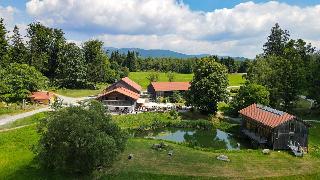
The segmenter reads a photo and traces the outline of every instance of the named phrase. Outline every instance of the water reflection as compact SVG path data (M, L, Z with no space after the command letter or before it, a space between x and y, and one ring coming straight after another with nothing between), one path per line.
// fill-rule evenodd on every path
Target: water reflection
M141 133L135 133L136 138L137 137L141 137L159 139L177 142L185 142L192 145L201 147L217 149L231 149L229 150L239 149L238 144L237 144L240 140L236 138L231 134L223 131L219 129L207 130L195 130L179 128L167 128L165 129L159 129L154 131ZM245 148L245 147L242 143L241 148Z

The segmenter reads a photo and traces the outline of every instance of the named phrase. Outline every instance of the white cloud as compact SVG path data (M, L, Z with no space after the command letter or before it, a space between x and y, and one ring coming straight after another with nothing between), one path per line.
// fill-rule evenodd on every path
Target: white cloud
M0 5L0 17L4 19L4 21L6 24L10 24L11 25L13 23L14 19L14 14L16 13L16 9L11 6L3 7Z
M320 30L320 22L318 18L320 15L320 5L307 7L299 7L273 1L265 3L256 3L250 2L242 3L230 9L217 9L211 12L205 12L193 11L186 5L175 0L78 0L31 0L26 4L27 12L38 20L48 25L61 27L66 30L84 33L101 38L105 41L107 46L126 47L155 48L170 49L186 53L205 53L252 57L261 52L263 42L265 41L271 27L277 22L285 29L289 29L294 38L312 39L318 46L320 39L318 33Z

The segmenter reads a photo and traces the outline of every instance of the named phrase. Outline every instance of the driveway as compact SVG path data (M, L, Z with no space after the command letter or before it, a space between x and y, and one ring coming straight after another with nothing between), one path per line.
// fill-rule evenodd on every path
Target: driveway
M50 111L50 107L44 107L46 108L42 108L27 112L15 115L9 116L4 117L0 119L0 126L17 120L18 119L24 118L30 116L31 116L38 113L46 111Z
M52 109L49 107L44 107L46 108L42 108L27 112L15 115L11 115L3 117L0 117L0 126L5 124L10 123L19 119L34 115L35 114L46 111L50 111ZM56 94L56 96L62 100L63 100L63 103L67 105L72 105L74 106L79 105L78 102L83 101L85 100L95 98L93 97L86 97L76 98L68 97Z

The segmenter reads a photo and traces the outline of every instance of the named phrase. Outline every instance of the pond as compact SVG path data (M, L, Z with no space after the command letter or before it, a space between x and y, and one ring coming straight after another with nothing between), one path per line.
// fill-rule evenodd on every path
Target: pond
M240 149L245 149L249 147L249 144L241 138L236 137L229 133L223 131L219 129L207 130L190 129L178 128L167 128L163 129L158 129L153 131L139 132L134 133L134 137L139 137L157 139L166 140L175 142L184 143L205 148L222 149L235 150ZM240 148L238 147L240 143Z

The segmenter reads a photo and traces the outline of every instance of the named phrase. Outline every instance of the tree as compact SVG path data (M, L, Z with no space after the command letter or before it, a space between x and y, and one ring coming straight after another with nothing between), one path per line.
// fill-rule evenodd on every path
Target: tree
M227 96L228 76L227 70L225 66L217 62L217 60L207 58L203 58L199 61L198 61L194 69L194 76L189 90L187 93L187 104L192 105L198 109L203 113L217 113L217 106L218 102L226 100Z
M312 53L314 52L314 48L309 44L307 45L302 39L295 40L289 39L288 31L280 29L279 25L276 24L271 33L265 46L265 52L262 56L258 56L254 62L253 62L248 71L248 79L252 82L260 84L268 88L270 95L270 105L277 108L285 110L291 110L293 107L295 102L300 94L306 90L307 84L307 74Z
M154 71L152 71L148 74L147 78L151 84L151 82L157 82L159 79L159 73Z
M109 167L114 163L120 153L124 151L127 136L112 120L110 115L105 115L105 109L101 103L94 101L85 106L71 107L64 108L54 112L46 119L39 124L39 132L41 135L38 144L34 150L41 165L46 168L50 169L59 170L76 173L90 173L97 169Z
M269 98L270 94L266 87L254 83L250 83L248 81L245 85L240 87L238 94L234 97L230 103L230 109L232 114L234 115L238 115L238 111L254 103L265 105L269 105Z
M168 72L167 74L168 80L169 82L173 82L175 78L175 74L172 72Z
M45 75L47 75L49 67L48 66L50 55L50 47L51 43L52 31L51 29L39 23L33 23L28 25L27 32L27 36L29 39L28 43L28 47L30 52L30 55L28 64L35 67L36 69Z
M88 66L87 71L87 75L88 81L93 83L106 82L113 82L115 77L109 76L110 68L110 63L108 59L108 56L104 53L103 48L103 42L98 40L91 40L86 42L85 42L82 47L83 47L84 54L87 66Z
M28 64L34 66L38 70L44 74L44 75L52 80L55 78L56 70L58 66L57 62L58 62L59 53L62 49L65 43L64 32L60 29L55 29L47 27L38 22L34 23L28 25L27 33L27 37L29 38L28 44L28 48L30 52L30 55Z
M125 66L129 68L130 72L134 72L137 71L138 67L137 54L135 51L128 51L125 62L124 63Z
M30 93L31 92L39 90L44 88L47 84L47 78L45 77L38 71L33 67L26 64L22 64L12 63L7 67L3 69L0 69L0 100L6 102L12 102L23 101L21 100L27 98Z
M170 102L175 103L180 103L184 102L184 99L182 94L178 91L174 91L171 97L170 98Z
M267 41L263 46L264 55L267 55L282 56L284 53L285 46L288 41L289 41L290 35L288 31L286 30L282 30L279 25L277 22L273 28L272 26L271 33L268 37Z
M85 88L87 84L86 74L87 72L87 68L82 50L77 46L73 43L69 43L64 46L64 47L60 54L57 70L57 79L58 83L61 87L72 88Z
M8 65L8 49L9 45L7 37L7 31L5 27L4 20L2 17L0 20L0 68L1 66L3 67L7 65Z
M28 51L26 47L20 34L19 29L16 25L13 30L13 34L11 38L12 44L10 51L10 61L14 63L22 63L20 64L28 63Z
M309 87L307 92L308 92L310 98L314 99L316 102L317 108L319 108L320 106L320 69L320 54L317 54L313 56L312 61L310 64L309 78L308 77L309 82L308 87Z

